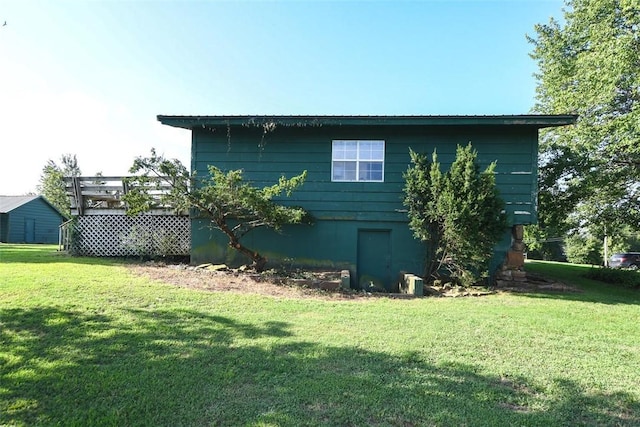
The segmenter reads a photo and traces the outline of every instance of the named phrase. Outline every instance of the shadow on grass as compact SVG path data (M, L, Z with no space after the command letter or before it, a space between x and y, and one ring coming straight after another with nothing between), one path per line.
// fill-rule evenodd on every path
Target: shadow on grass
M281 426L320 425L375 425L404 426L427 425L636 425L640 422L640 403L627 394L606 395L587 393L571 381L560 379L547 392L524 378L501 378L483 375L473 366L433 363L421 359L419 352L396 356L349 347L331 347L296 341L289 324L268 322L260 325L242 323L223 316L213 316L194 311L128 311L123 314L127 322L99 314L91 315L54 308L0 310L0 425L277 425Z

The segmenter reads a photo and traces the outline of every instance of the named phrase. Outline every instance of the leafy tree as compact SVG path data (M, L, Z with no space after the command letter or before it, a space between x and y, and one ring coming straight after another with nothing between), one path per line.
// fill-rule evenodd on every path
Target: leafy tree
M583 229L608 224L619 228L626 224L638 230L640 226L640 5L637 0L567 0L563 24L551 18L549 23L535 26L536 35L528 39L533 45L531 56L538 63L536 112L549 114L562 113L574 113L580 115L575 126L550 129L542 133L539 175L540 226L551 235L559 236L571 229Z
M61 158L61 166L54 161L49 159L47 163L43 168L38 187L38 191L54 206L63 214L67 217L71 217L69 197L66 193L64 177L80 176L81 172L77 160L76 155L68 154L64 154Z
M613 225L616 230L615 234L609 233L604 225L599 227L594 226L572 233L565 238L549 238L540 227L536 225L526 226L524 239L529 257L535 259L540 259L558 261L568 261L574 263L602 264L604 260L604 249L605 235L607 236L606 243L609 256L614 253L633 251L634 252L640 251L640 234L631 227L624 225L617 227Z
M439 277L443 269L453 278L465 284L470 284L487 275L489 262L493 254L493 248L503 234L506 227L506 219L504 213L504 203L499 196L494 177L495 161L481 173L476 159L477 153L470 144L465 147L458 146L456 158L448 172L442 174L435 150L430 163L426 155L410 151L411 165L405 173L404 204L408 209L409 225L415 236L426 244L427 254L424 277L431 279Z
M193 209L210 220L212 227L224 233L229 239L228 245L252 260L252 267L261 272L266 267L267 259L258 252L249 248L242 243L242 238L256 228L266 227L279 231L286 224L298 224L308 219L308 215L302 208L284 206L274 202L273 198L284 195L289 197L293 191L302 185L306 177L306 171L289 179L281 177L277 184L262 188L257 188L244 181L242 170L232 170L225 172L214 166L208 166L209 176L201 179L191 174L178 159L169 160L158 154L152 149L150 157L136 157L130 173L142 173L127 180L129 191L123 198L128 207L128 213L132 215L147 211L154 207L154 194L159 194L159 205L169 206L180 212Z
M81 176L81 171L78 164L77 159L75 154L63 154L61 158L62 168L65 176L74 177Z
M564 249L564 237L554 237L555 235L548 232L549 229L543 229L537 224L524 226L524 242L526 246L527 254L527 258L557 261L567 261Z
M567 259L570 263L581 264L602 265L603 261L602 245L602 241L598 238L589 234L585 235L575 234L565 238L565 248Z
M609 253L625 252L629 251L636 252L640 252L640 233L634 232L631 227L625 226L620 232L613 236L610 242Z

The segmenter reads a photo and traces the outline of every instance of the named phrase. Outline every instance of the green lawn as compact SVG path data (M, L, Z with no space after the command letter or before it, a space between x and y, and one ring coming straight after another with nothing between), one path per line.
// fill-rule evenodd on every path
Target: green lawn
M640 293L580 278L581 267L539 262L528 263L530 271L555 275L568 283L576 283L585 291L571 294L499 294L474 298L395 299L377 298L346 301L300 300L191 290L136 277L116 261L88 258L71 258L55 251L55 246L0 244L0 425L155 426L317 426L459 426L640 425Z

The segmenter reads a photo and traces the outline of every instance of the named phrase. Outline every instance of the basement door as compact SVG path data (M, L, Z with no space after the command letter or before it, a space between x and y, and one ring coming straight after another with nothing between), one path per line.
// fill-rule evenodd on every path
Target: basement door
M373 290L376 288L390 290L391 286L391 247L390 230L374 230L358 229L358 246L357 267L358 285L360 289Z

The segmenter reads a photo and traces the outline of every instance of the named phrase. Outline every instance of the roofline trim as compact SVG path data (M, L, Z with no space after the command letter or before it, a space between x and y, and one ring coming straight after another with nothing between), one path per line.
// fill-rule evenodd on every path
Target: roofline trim
M521 126L529 126L538 128L555 127L573 124L577 121L578 115L567 114L565 115L463 115L367 116L348 116L270 115L239 115L217 116L188 116L158 115L157 118L162 124L192 130L199 127L232 126L261 126L269 124L300 127L311 126L447 126L474 125Z

